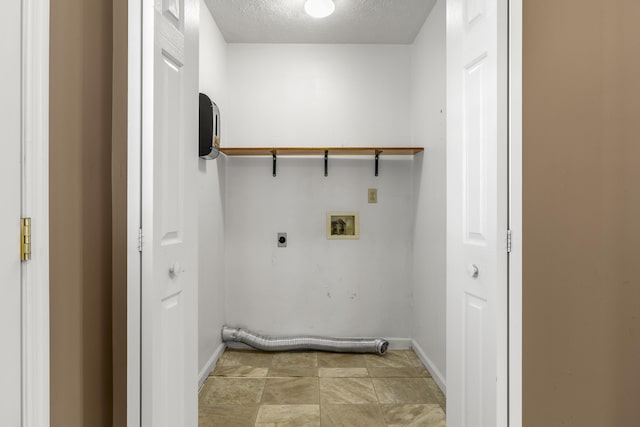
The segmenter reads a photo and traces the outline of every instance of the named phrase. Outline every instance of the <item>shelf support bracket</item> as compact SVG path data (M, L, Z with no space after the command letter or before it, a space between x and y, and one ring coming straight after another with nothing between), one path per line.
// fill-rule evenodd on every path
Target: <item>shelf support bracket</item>
M276 177L277 173L277 159L276 150L274 150L270 153L272 153L273 161L273 177Z
M328 177L328 150L325 150L324 153L324 176L327 177Z
M375 176L378 177L379 173L379 156L382 151L380 150L375 150Z

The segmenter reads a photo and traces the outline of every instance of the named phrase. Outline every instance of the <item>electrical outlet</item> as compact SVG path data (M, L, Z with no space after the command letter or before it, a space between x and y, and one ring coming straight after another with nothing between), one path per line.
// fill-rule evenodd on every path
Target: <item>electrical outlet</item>
M368 203L373 204L377 203L378 198L377 189L375 188L372 188L368 189Z
M277 243L278 247L287 247L287 233L279 232L277 235Z

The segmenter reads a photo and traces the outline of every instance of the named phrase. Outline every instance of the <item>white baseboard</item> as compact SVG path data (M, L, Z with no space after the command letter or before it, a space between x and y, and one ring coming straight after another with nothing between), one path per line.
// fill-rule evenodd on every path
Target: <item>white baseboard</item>
M386 338L386 339L389 343L389 349L394 350L402 350L411 349L412 347L412 340L409 338Z
M247 350L256 350L255 348L243 343L232 341L230 341L226 343L226 347L230 349Z
M415 340L411 340L411 347L418 356L427 369L431 374L433 379L440 388L446 397L446 385L444 377L441 372L437 369L431 360L427 357L425 353Z
M214 352L207 362L202 370L199 374L199 378L198 391L202 387L207 378L213 369L214 369L217 362L222 355L227 346L223 343L221 343Z

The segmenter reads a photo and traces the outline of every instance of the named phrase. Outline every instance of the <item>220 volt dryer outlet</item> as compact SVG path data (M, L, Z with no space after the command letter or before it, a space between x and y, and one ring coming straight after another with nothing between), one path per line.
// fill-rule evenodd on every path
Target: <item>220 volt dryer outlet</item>
M280 232L277 236L277 243L278 247L287 247L287 233Z

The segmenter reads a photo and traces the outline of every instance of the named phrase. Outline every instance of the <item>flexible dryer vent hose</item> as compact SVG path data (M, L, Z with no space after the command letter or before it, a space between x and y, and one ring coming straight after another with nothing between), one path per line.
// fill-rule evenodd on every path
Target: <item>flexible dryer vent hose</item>
M267 351L314 350L333 352L358 353L374 353L382 355L387 351L389 343L385 340L381 339L363 339L333 338L313 336L270 336L260 335L245 329L223 326L222 331L222 341L227 342L231 341L243 343L260 350Z

